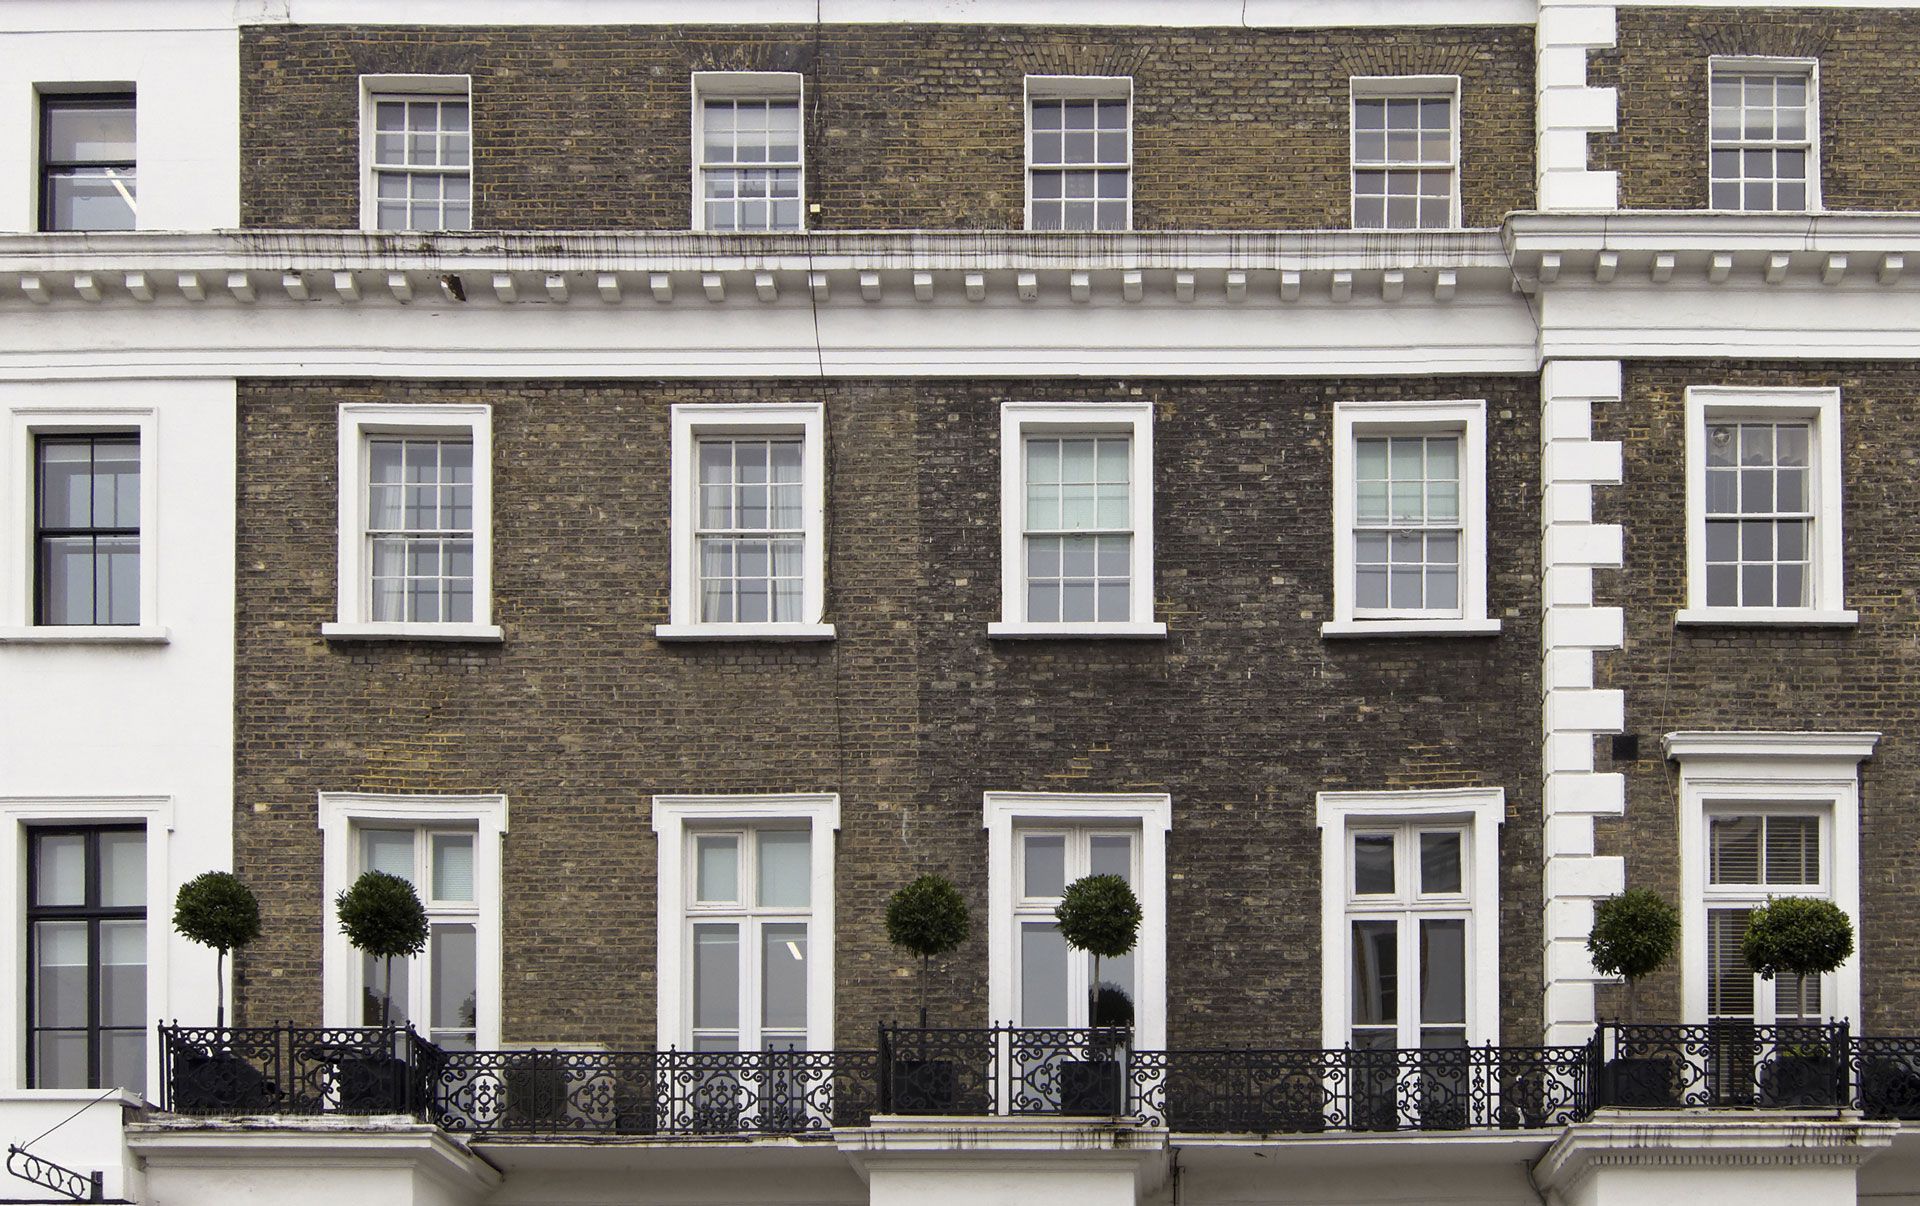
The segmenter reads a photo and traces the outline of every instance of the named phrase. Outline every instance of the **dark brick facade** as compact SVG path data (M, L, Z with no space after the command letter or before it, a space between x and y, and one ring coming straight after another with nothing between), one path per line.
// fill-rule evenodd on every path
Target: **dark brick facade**
M1824 208L1832 210L1912 210L1920 207L1920 164L1907 133L1920 124L1920 94L1912 87L1913 47L1920 38L1920 10L1621 7L1617 17L1618 47L1591 56L1590 83L1618 88L1619 133L1590 138L1592 168L1619 171L1621 206L1638 209L1699 209L1708 204L1708 72L1710 55L1810 58L1819 60L1819 154Z
M1137 229L1349 227L1349 77L1359 75L1459 74L1463 85L1464 223L1485 228L1534 203L1533 36L1529 26L1326 30L1154 29L862 25L811 27L406 28L252 27L242 31L242 222L249 227L355 228L359 225L358 75L404 73L472 75L476 155L476 228L686 230L691 216L691 73L698 70L791 70L807 77L807 200L822 207L808 222L813 229L1020 229L1024 224L1023 77L1028 74L1131 75L1135 87L1134 222Z
M838 1041L867 1046L876 1019L911 1009L909 963L884 944L884 899L915 874L940 870L961 884L976 908L975 936L939 982L949 1021L985 1021L986 853L980 803L984 790L1167 791L1175 803L1170 848L1170 1036L1178 1044L1318 1044L1320 877L1313 794L1322 789L1499 784L1510 802L1502 841L1503 1035L1532 1042L1541 1028L1537 378L1437 380L949 381L498 383L242 382L240 389L236 868L263 891L266 936L239 960L241 1017L318 1019L322 929L327 925L314 799L320 790L504 791L512 803L506 851L506 1037L646 1046L653 1041L655 845L647 820L654 793L839 790L844 814L837 859ZM651 638L668 593L668 406L676 401L822 400L828 413L830 645L661 645ZM364 400L494 404L496 617L508 636L500 647L323 643L334 600L336 406ZM1486 397L1489 405L1491 609L1507 626L1495 639L1324 641L1317 631L1330 612L1331 403L1342 398ZM998 413L1002 400L1149 399L1156 407L1157 608L1173 635L1156 642L991 642L985 632L999 610Z
M1628 882L1678 898L1675 819L1678 767L1661 761L1657 741L1664 732L1689 729L1878 730L1884 734L1875 755L1861 766L1861 948L1864 1029L1870 1033L1911 1033L1920 1023L1920 940L1903 922L1920 869L1920 815L1911 804L1920 785L1920 760L1909 737L1920 714L1920 622L1914 566L1920 563L1920 532L1914 525L1920 422L1913 409L1920 373L1913 365L1702 361L1627 362L1621 403L1594 407L1594 438L1623 441L1625 487L1596 490L1596 519L1625 524L1625 569L1599 578L1596 601L1626 608L1626 648L1599 660L1597 686L1625 688L1627 731L1641 735L1641 760L1613 767L1626 773L1627 819L1601 826L1600 852L1626 855ZM1676 628L1672 620L1686 593L1684 395L1687 385L1837 386L1841 389L1846 605L1860 612L1853 629ZM1644 1018L1679 1017L1677 966L1647 982L1640 999Z

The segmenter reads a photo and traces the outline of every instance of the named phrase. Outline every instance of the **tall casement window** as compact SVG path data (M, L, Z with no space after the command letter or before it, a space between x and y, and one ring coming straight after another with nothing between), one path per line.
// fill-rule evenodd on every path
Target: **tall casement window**
M1364 77L1351 80L1352 174L1352 218L1355 229L1405 230L1450 228L1460 226L1459 171L1458 77Z
M370 638L386 636L443 639L497 639L500 631L490 624L491 448L489 409L483 405L347 405L340 412L340 619L322 630L329 636Z
M1488 619L1486 597L1486 491L1485 404L1479 401L1393 403L1341 402L1335 406L1335 620L1322 627L1326 636L1497 632L1498 621Z
M28 834L27 932L28 1002L28 1084L37 1088L146 1088L146 834L143 827L34 827Z
M1028 170L1028 229L1039 231L1125 231L1131 229L1131 118L1132 82L1129 78L1029 76L1026 81L1029 111Z
M466 77L367 77L362 77L365 180L363 226L375 230L454 231L471 229L473 213L473 145L469 83Z
M785 73L702 73L694 75L695 230L715 231L797 231L804 228L804 180L802 76Z
M1860 984L1858 955L1823 977L1760 979L1746 962L1740 945L1752 910L1774 898L1794 896L1830 899L1859 924L1860 862L1859 763L1872 754L1880 734L1870 732L1677 732L1664 735L1664 753L1679 765L1679 828L1682 1000L1684 1020L1777 1023L1857 1020Z
M1320 793L1317 801L1322 837L1323 1043L1372 1050L1446 1048L1497 1041L1499 1007L1498 884L1498 831L1505 811L1504 793L1496 788Z
M662 639L829 639L833 626L824 623L824 415L819 404L685 404L673 409L671 621L655 629Z
M1015 905L1018 948L1015 1024L1034 1027L1083 1027L1093 1025L1133 1025L1139 989L1135 954L1101 960L1097 998L1094 993L1092 956L1068 947L1053 916L1068 884L1090 875L1117 875L1139 893L1139 831L1088 824L1084 826L1022 826L1016 834L1018 896Z
M771 821L765 824L689 830L686 911L691 968L688 1046L692 1051L805 1050L809 1018L808 951L812 925L812 835L808 827Z
M44 434L34 437L35 499L34 622L40 626L135 625L141 622L141 444L137 431L102 434Z
M137 197L135 97L131 91L101 94L43 94L41 98L41 152L40 229L47 231L97 231L130 230L136 227Z
M387 996L384 961L363 955L357 970L361 1005L358 1024L381 1025L383 999L390 1003L385 1015L396 1027L412 1022L443 1049L471 1050L475 1047L478 1003L477 989L479 914L475 872L476 831L471 826L450 828L420 826L360 828L357 872L380 871L410 882L426 907L430 929L428 947L419 955L393 961L391 993Z
M1149 404L1007 404L1002 411L1003 620L989 628L997 636L1159 636L1166 626L1153 620L1152 541L1152 413Z
M1817 65L1811 61L1715 58L1710 65L1710 204L1713 209L1747 211L1805 211L1819 208L1816 91Z
M1751 389L1695 387L1688 390L1689 606L1678 617L1683 622L1851 623L1855 617L1842 600L1839 394L1831 389Z
M390 997L384 963L352 948L331 924L324 937L324 1019L327 1026L380 1025L383 1002L391 1025L411 1024L445 1049L496 1049L501 1042L502 912L502 841L507 825L507 801L501 796L382 795L327 792L319 797L319 817L324 853L322 888L329 912L337 895L367 871L380 871L410 882L425 907L429 923L429 941L422 953L393 961Z
M827 793L765 796L663 796L654 798L653 826L659 841L659 1047L702 1052L830 1049L833 1039L833 850L838 821L838 798Z

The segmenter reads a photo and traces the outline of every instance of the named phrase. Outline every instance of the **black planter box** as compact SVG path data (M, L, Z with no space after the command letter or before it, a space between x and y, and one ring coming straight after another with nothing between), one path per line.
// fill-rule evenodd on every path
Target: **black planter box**
M342 1056L337 1063L339 1112L364 1114L405 1113L411 1109L411 1070L407 1061L393 1056Z
M1060 1111L1063 1115L1084 1116L1112 1116L1121 1113L1121 1064L1115 1060L1064 1060L1059 1063Z
M1632 1108L1678 1108L1682 1105L1677 1064L1672 1057L1615 1057L1601 1068L1599 1105Z
M1869 1118L1881 1119L1920 1120L1920 1070L1909 1056L1869 1055L1862 1060L1860 1072L1861 1111Z
M1839 1105L1839 1066L1831 1056L1780 1055L1761 1068L1760 1084L1762 1104L1773 1107L1831 1108Z
M175 1050L173 1057L171 1095L171 1108L180 1113L266 1113L277 1103L281 1093L259 1069L238 1055L223 1051L195 1050Z
M951 1114L957 1112L959 1103L958 1069L950 1060L894 1059L891 1063L890 1104L892 1111L899 1114Z

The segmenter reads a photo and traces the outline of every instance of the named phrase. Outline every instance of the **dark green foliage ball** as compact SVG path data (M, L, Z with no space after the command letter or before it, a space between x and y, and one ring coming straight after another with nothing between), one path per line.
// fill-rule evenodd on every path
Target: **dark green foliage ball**
M361 876L337 898L337 913L341 929L354 947L379 959L415 955L425 948L428 939L429 927L424 908L411 884L400 878L379 871L368 871Z
M1141 905L1124 879L1114 875L1097 875L1079 879L1067 887L1055 915L1062 936L1070 946L1102 958L1117 958L1134 948L1142 918Z
M1829 900L1800 897L1785 897L1772 900L1752 912L1741 946L1748 963L1761 978L1772 979L1777 972L1800 977L1823 974L1834 970L1854 952L1853 926L1844 911Z
M1680 916L1676 908L1654 892L1644 889L1631 889L1596 903L1594 923L1586 944L1596 970L1605 975L1619 975L1632 983L1660 968L1672 955L1680 935Z
M929 874L920 877L894 894L887 907L885 918L887 936L891 943L924 958L932 958L947 954L961 945L971 932L967 904L956 887L944 877Z
M183 884L177 895L173 924L177 932L193 942L226 953L243 947L258 937L261 929L259 904L253 892L236 876L228 872L213 871L202 874Z

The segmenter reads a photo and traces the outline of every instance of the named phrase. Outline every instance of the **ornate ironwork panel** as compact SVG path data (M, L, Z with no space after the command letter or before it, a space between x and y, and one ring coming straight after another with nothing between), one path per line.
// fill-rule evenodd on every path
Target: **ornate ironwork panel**
M1771 1025L1721 1021L1691 1025L1601 1023L1596 1037L1595 1104L1605 1106L1660 1108L1747 1106L1786 1108L1833 1108L1848 1101L1850 1046L1846 1023L1794 1023Z

